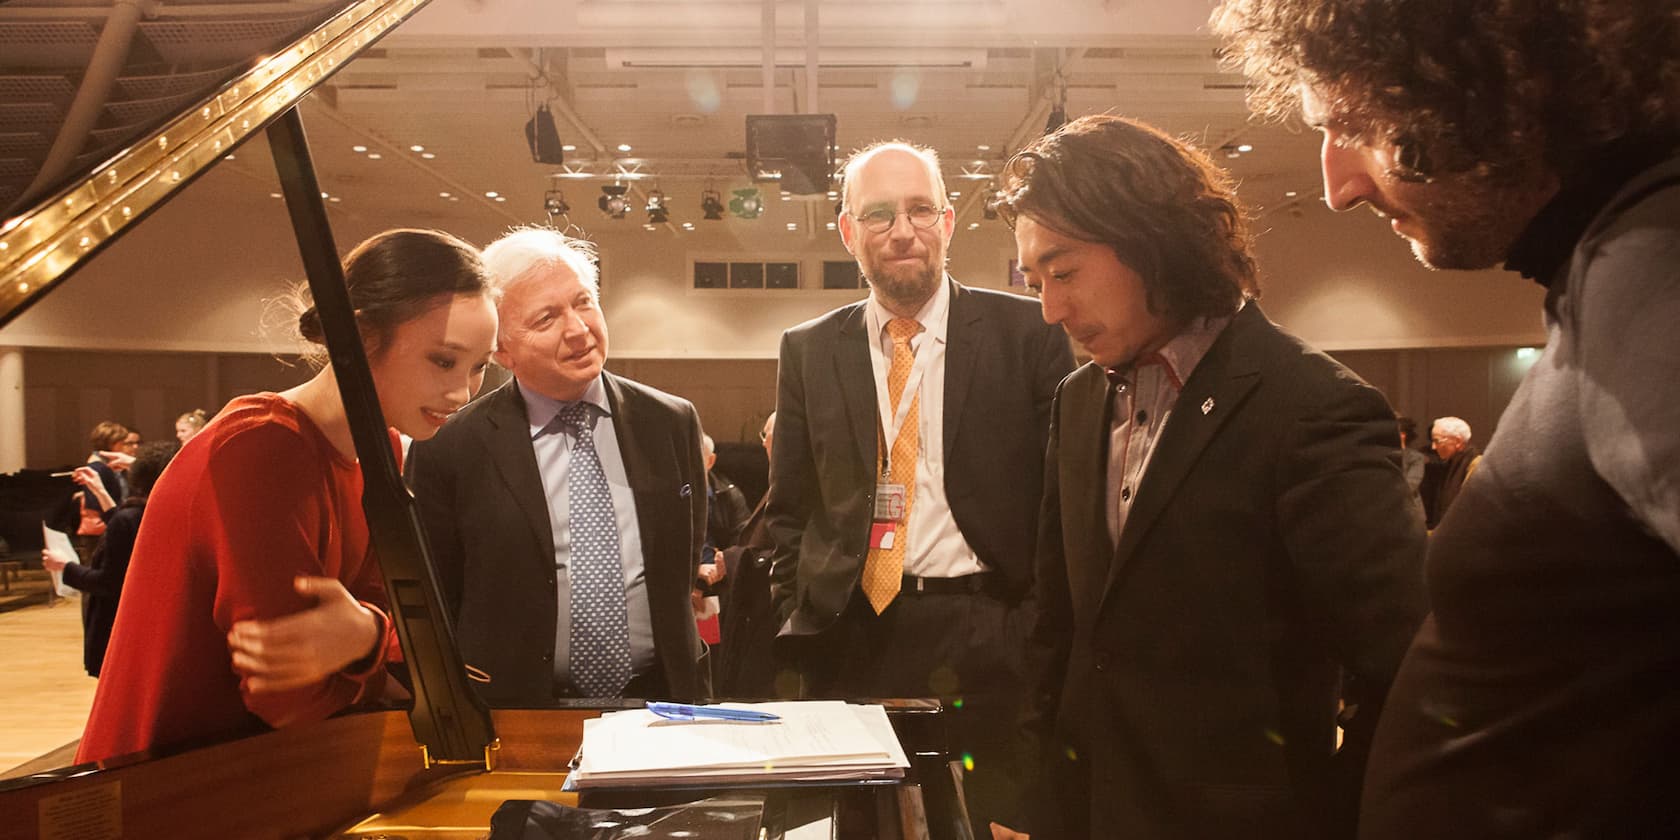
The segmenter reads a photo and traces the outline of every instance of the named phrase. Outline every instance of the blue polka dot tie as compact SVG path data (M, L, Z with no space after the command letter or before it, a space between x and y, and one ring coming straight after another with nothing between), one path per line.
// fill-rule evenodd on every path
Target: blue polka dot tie
M617 525L610 489L596 449L588 404L577 402L563 408L558 418L576 439L568 477L571 581L570 674L574 688L584 697L618 697L632 676L626 601Z

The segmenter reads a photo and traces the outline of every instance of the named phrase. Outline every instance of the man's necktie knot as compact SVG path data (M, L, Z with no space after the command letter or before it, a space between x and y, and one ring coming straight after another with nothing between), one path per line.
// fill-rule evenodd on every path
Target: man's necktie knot
M924 328L917 320L909 318L893 318L886 324L886 329L891 339L895 345L906 344L916 335L921 332Z

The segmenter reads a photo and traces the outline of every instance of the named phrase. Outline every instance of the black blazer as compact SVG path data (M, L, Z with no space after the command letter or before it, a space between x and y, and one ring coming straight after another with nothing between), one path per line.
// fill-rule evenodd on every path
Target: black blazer
M1038 734L1049 771L1038 833L1056 837L1192 838L1350 836L1364 754L1380 703L1425 610L1422 574L1424 532L1421 511L1403 479L1394 415L1382 395L1338 363L1281 331L1251 302L1234 318L1187 380L1138 490L1118 545L1110 539L1105 515L1110 411L1109 386L1102 368L1089 364L1066 379L1057 395L1038 561L1038 616L1028 666L1038 668L1031 730ZM1339 667L1350 674L1358 705L1343 754L1334 758Z
M65 567L63 575L66 584L85 593L81 603L84 629L84 665L89 676L99 676L110 637L129 563L146 504L143 499L125 501L109 513L106 530L93 551L89 565L71 564Z
M772 593L784 636L821 633L842 612L858 583L866 553L876 469L879 424L863 302L858 302L786 331L782 340L767 519L773 543ZM947 496L957 525L981 561L1000 575L1004 594L1020 599L1030 590L1032 553L1049 412L1056 386L1072 367L1070 344L1060 329L1044 324L1037 302L1016 295L968 288L949 280L950 288L942 432Z
M492 681L478 688L491 704L542 704L553 700L553 662L558 617L552 530L523 400L513 379L459 411L431 440L413 444L408 475L417 498L443 596L452 616L458 644L466 663L488 673ZM689 596L705 528L706 504L698 416L689 402L606 372L602 375L624 464L634 494L645 565L656 654L671 697L698 700L709 694Z

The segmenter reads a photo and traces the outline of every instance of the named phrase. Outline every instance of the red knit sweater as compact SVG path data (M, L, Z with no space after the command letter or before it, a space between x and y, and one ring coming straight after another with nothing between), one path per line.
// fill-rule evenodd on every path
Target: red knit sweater
M90 718L77 754L77 762L102 760L143 750L170 750L264 731L268 728L319 720L381 691L386 657L395 651L394 633L381 610L385 600L379 568L371 555L361 499L362 481L358 464L340 454L296 405L274 393L237 398L182 450L155 484L135 547ZM313 605L293 590L293 578L302 575L337 577L358 600L380 612L385 639L372 661L355 673L339 673L310 688L274 693L250 694L232 668L226 635L238 620L279 618Z

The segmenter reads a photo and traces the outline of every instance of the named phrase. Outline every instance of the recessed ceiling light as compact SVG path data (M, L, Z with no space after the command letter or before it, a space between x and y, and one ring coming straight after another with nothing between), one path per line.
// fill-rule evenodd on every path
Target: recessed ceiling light
M382 154L375 152L371 152L367 154L368 159L373 160L378 160L382 159Z
M1241 144L1236 147L1237 151L1243 153L1247 153L1253 151L1254 147L1250 144Z
M498 197L499 193L496 191L487 191L485 194L486 197L494 199Z
M953 190L949 192L949 197L953 199L959 198L961 195L960 191Z
M838 191L831 190L827 192L827 198L838 198L839 196Z
M320 194L322 198L327 198L329 195L329 193L322 191Z
M421 154L421 158L428 160L434 159L437 156L433 153L429 152L425 152Z
M368 151L368 147L364 145L353 145L352 150L357 153L365 153Z
M224 158L224 160L230 160L230 161L235 159L235 155L229 152Z
M452 197L451 193L447 191L443 191L439 193L439 197L447 199Z
M693 230L695 225L691 222L683 222L682 227L686 230Z
M986 152L991 150L991 146L986 144L980 144L976 146L977 150L982 152Z
M981 226L978 222L970 222L967 229L976 230Z
M341 197L337 196L332 196L328 198L328 202L334 203L338 203L341 201Z
M283 197L281 193L277 192L271 192L270 194L271 198L279 199Z
M565 152L575 152L578 148L573 144L563 144L561 148Z
M504 196L497 196L494 200L498 202L506 202L507 198Z
M656 226L651 223L644 223L643 226L644 230L651 231L655 230Z
M419 153L425 151L424 146L416 144L409 147L411 152Z
M787 228L789 231L793 231L797 230L798 224L793 222L787 223Z
M1285 192L1285 196L1291 198L1295 197L1298 195L1297 191L1291 190Z
M836 222L826 222L826 228L831 231L836 229Z
M616 149L620 152L624 152L626 153L632 151L632 146L628 144L619 144Z

